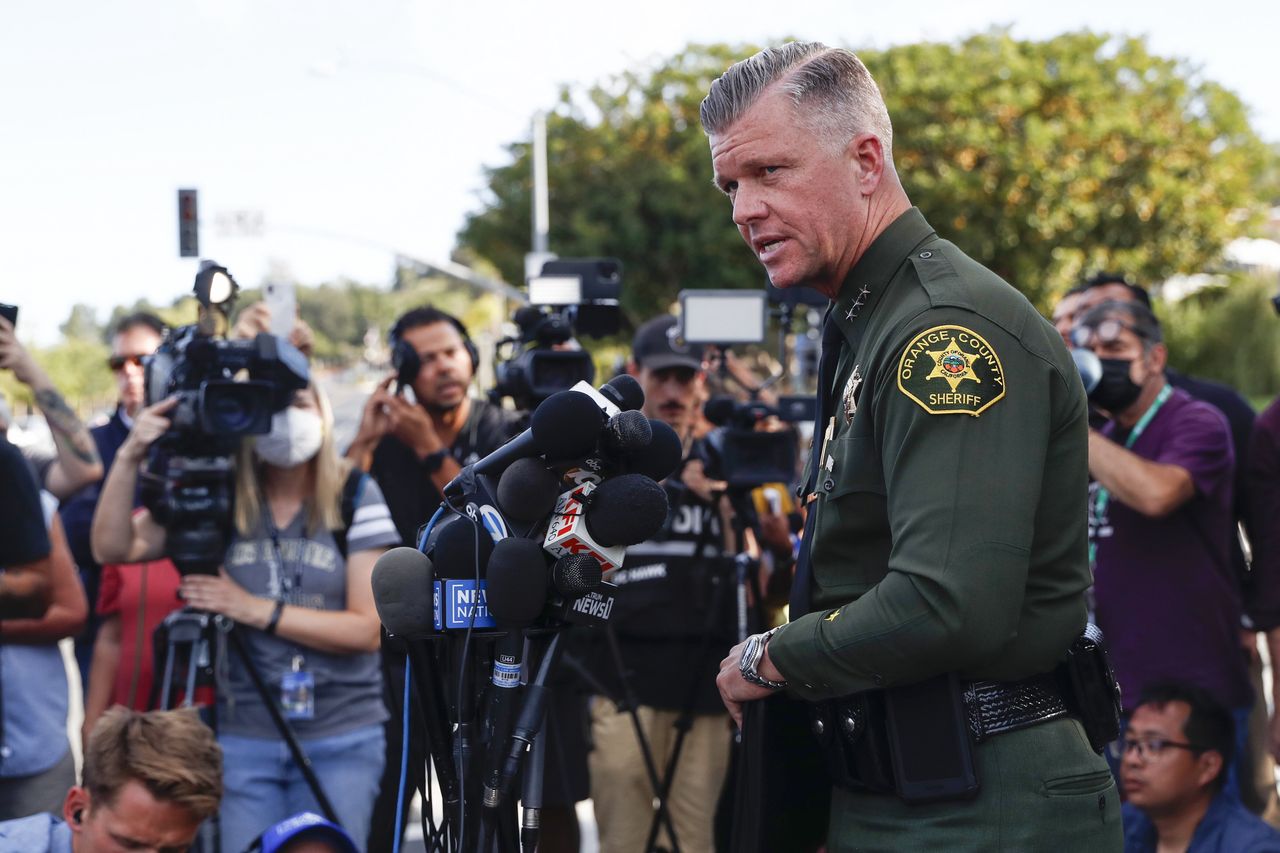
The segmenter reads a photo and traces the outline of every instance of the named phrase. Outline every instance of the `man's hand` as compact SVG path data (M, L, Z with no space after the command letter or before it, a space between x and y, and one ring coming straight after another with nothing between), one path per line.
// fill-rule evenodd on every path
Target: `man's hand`
M218 575L188 575L182 578L178 594L191 606L204 611L221 614L237 622L259 628L266 627L275 604L270 599L260 598L251 594L229 577L224 568L220 568Z
M420 406L398 396L388 395L387 406L391 433L412 450L421 458L438 451L444 447L427 412Z
M681 475L681 480L686 487L705 502L712 502L715 494L724 492L727 488L727 482L723 481L710 479L706 474L704 462L698 459L692 459L685 465Z
M721 668L716 681L723 702L737 726L741 729L742 721L741 703L760 699L768 696L775 692L769 688L746 681L741 675L740 664L746 640L734 646L721 662ZM775 681L785 680L783 675L774 667L768 657L767 645L765 652L757 668L758 673L764 678Z
M158 403L141 409L135 418L133 427L128 437L121 446L117 455L130 464L136 464L144 458L150 445L171 428L171 419L165 416L177 405L177 397L170 397Z
M5 317L0 317L0 369L11 370L18 381L36 390L42 387L52 387L48 378L17 338L13 325Z
M253 339L260 333L270 333L271 312L269 307L263 302L258 302L246 307L240 312L228 336L234 339Z

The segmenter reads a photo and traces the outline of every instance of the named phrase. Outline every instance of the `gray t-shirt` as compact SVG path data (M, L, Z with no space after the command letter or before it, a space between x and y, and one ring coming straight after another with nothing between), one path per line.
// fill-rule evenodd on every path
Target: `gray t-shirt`
M301 657L304 670L314 678L314 718L289 720L299 738L327 737L383 722L388 716L382 696L382 684L378 652L340 655L322 652L258 630L240 626L249 652L276 702L280 701L284 674L292 670L295 657ZM249 537L234 537L224 564L230 577L255 596L284 600L285 604L327 610L346 610L346 579L345 562L330 530L308 537L303 511L277 533L278 551L264 522ZM220 692L219 726L223 732L244 736L276 738L280 736L239 658L228 649L226 689ZM365 475L356 501L353 521L348 531L348 554L398 545L400 541L381 492L374 481Z

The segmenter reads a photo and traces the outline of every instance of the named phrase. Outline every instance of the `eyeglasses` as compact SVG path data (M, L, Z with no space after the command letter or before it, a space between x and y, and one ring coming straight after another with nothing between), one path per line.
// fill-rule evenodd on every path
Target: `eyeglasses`
M140 355L113 355L108 358L107 363L110 368L113 372L119 372L123 370L126 365L132 365L139 368L143 366L146 356Z
M1203 747L1187 742L1178 742L1158 737L1146 737L1144 738L1126 738L1122 741L1111 746L1112 755L1116 758L1123 758L1132 750L1136 750L1139 758L1145 760L1157 760L1166 749L1174 748L1197 752L1203 751Z
M1102 344L1108 344L1115 343L1120 338L1122 331L1127 330L1139 338L1145 340L1144 336L1135 326L1113 318L1108 318L1101 321L1095 326L1075 326L1070 333L1071 342L1078 348L1087 348L1095 339Z

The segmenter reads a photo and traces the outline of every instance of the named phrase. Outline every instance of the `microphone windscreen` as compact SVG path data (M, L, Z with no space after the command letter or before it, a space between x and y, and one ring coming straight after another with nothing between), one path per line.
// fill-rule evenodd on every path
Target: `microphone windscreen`
M703 412L708 421L717 426L723 426L730 420L735 408L735 400L731 396L714 396L703 405Z
M656 481L661 481L671 475L679 465L683 456L682 443L673 428L661 420L649 419L652 436L650 443L643 447L630 451L626 454L627 468L630 472L645 476Z
M602 567L598 560L586 553L567 554L557 559L551 570L552 584L562 596L573 597L597 588L602 581Z
M486 567L494 548L493 538L483 527L462 516L456 516L446 523L435 537L431 553L432 563L437 577L464 580L476 578L476 566L477 546L479 549L479 572L481 580L486 577Z
M550 460L560 460L588 456L594 449L607 416L589 395L566 389L551 395L536 408L531 417L530 428L535 446Z
M417 638L433 633L433 626L432 562L416 548L396 547L382 554L375 563L371 580L376 610L380 620L389 633L404 638Z
M521 628L532 624L541 613L546 603L547 567L541 544L534 540L519 538L509 538L498 541L489 562L486 584L486 599L490 613L499 627Z
M632 545L642 542L657 534L665 522L668 512L668 501L665 489L651 478L638 474L627 474L607 479L588 495L584 521L591 535L601 546Z
M624 412L642 408L644 401L643 389L635 378L627 374L622 374L611 379L611 380L599 390Z
M528 457L514 461L502 474L498 483L496 497L501 510L509 519L523 523L534 523L550 513L554 507L559 493L560 478L548 469L542 460L534 457Z
M605 441L610 450L624 452L644 448L652 441L653 431L649 420L642 412L628 409L610 418L605 429Z

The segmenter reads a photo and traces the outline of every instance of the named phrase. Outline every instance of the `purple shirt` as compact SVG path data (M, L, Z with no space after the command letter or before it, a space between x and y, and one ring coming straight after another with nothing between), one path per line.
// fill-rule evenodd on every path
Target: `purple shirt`
M1233 503L1234 454L1228 425L1219 410L1176 389L1130 449L1145 460L1182 467L1191 475L1195 496L1164 518L1150 518L1111 498L1101 518L1090 519L1091 539L1097 545L1094 590L1097 622L1107 639L1126 710L1132 709L1146 684L1173 679L1201 686L1229 708L1245 707L1253 701L1239 635L1241 604L1229 560L1229 541L1235 534ZM1102 433L1123 446L1129 435L1111 422ZM1091 487L1089 510L1092 516L1096 511L1096 481Z

